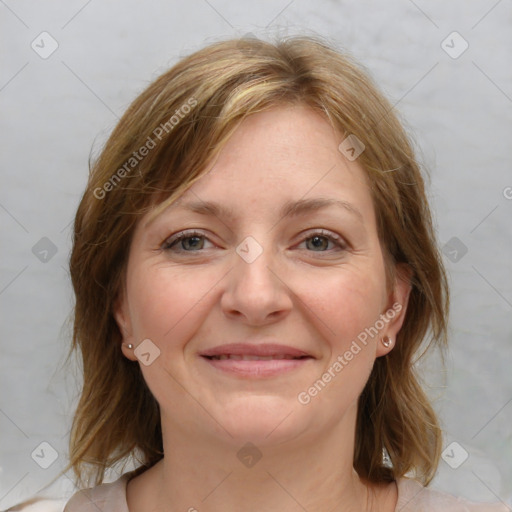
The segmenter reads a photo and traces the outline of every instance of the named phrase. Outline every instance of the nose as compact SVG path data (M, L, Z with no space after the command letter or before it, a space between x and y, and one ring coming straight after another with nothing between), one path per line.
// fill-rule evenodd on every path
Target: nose
M273 251L259 244L255 247L256 243L252 238L252 244L245 245L245 249L250 249L244 254L244 247L241 243L238 249L241 249L234 254L234 268L226 275L227 283L221 299L221 307L226 316L240 320L249 325L264 325L275 322L285 317L291 310L293 304L292 293L286 282L285 277L276 262ZM254 250L259 255L254 259Z

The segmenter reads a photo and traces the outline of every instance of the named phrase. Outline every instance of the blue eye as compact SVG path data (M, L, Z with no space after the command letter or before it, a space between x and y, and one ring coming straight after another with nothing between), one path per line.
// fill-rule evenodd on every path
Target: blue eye
M314 250L318 249L322 251L325 250L331 241L330 239L324 236L320 236L316 235L305 240L307 244L307 241L311 241L313 245L311 245L315 248Z
M303 243L312 242L308 247L313 247L313 252L327 252L329 249L329 243L336 245L340 249L345 249L346 247L341 238L331 233L327 232L321 230L313 233L309 236L303 240Z
M193 231L191 232L183 232L174 237L170 239L165 241L162 247L165 250L173 250L177 252L195 252L204 248L204 241L208 239L203 234L198 232ZM179 243L180 247L179 248L175 248Z
M199 252L205 248L205 242L209 242L208 238L202 233L195 231L183 231L165 241L162 245L162 249L166 251L178 252ZM314 252L327 252L334 249L329 248L329 244L334 244L340 250L346 249L346 245L340 237L332 233L321 230L312 233L307 237L302 240L301 244L306 243L307 248ZM308 244L309 240L312 243Z

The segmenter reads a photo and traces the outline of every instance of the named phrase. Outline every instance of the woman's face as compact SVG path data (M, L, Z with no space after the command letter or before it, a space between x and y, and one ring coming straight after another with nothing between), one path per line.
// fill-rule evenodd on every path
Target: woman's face
M349 422L353 429L357 399L364 387L376 358L390 351L379 341L386 335L395 340L403 320L410 285L401 279L387 291L383 255L378 239L375 213L366 179L359 164L346 158L337 148L343 140L321 116L304 107L284 107L250 116L238 128L220 154L214 166L179 199L150 223L143 217L136 227L130 251L125 289L115 313L126 343L133 343L136 351L123 347L124 355L140 364L145 380L159 404L167 428L193 436L212 437L239 445L249 440L260 445L303 438Z

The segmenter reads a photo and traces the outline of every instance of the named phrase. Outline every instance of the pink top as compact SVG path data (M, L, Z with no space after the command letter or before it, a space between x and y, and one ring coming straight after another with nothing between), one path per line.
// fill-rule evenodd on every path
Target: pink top
M400 512L507 512L511 511L506 505L498 503L494 504L485 504L472 502L438 491L424 487L417 481L406 478L397 479L398 499L395 511ZM73 495L66 505L63 512L129 512L126 499L126 486L131 473L125 473L116 481L100 485L93 488L79 491Z

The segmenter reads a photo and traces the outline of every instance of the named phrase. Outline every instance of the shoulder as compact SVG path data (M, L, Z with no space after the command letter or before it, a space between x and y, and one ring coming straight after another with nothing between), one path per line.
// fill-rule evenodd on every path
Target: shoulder
M48 498L44 498L34 497L36 498L29 499L18 505L10 508L4 512L15 512L19 511L26 512L63 512L66 501L62 500Z
M446 493L425 487L417 481L407 478L401 478L397 480L398 492L398 499L396 510L402 512L509 512L510 508L501 503L488 504L472 502Z
M129 512L126 499L126 485L131 473L124 473L118 480L108 483L104 483L95 487L81 490L74 494L65 505L63 512L96 512L100 510L103 512Z

